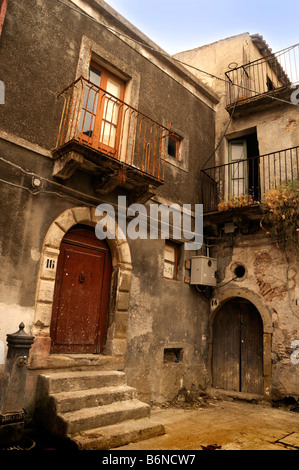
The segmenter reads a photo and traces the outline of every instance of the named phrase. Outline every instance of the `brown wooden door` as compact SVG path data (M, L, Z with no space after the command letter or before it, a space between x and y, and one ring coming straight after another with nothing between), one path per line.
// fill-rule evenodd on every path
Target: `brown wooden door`
M263 394L263 328L261 318L256 308L250 303L244 300L233 300L226 303L219 311L214 321L213 330L213 345L212 370L213 386L219 388L227 390L259 394Z
M72 230L66 235L61 245L57 270L51 327L52 353L102 353L106 337L111 277L111 260L109 248L106 243L96 238L94 231L79 227Z

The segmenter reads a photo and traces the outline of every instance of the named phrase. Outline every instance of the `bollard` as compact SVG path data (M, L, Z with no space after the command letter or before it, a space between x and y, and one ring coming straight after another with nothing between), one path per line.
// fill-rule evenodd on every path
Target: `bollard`
M34 337L27 334L24 330L24 324L21 323L17 332L13 334L7 334L8 351L5 366L4 375L0 392L0 447L6 446L11 443L16 442L21 438L24 427L24 413L23 409L27 372L27 366L29 355L29 351L34 340Z

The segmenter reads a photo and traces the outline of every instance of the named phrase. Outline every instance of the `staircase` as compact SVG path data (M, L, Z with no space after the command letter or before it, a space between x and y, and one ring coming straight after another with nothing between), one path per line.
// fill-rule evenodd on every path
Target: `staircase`
M150 414L150 406L136 399L136 389L128 386L125 373L118 371L86 371L71 371L65 372L53 371L39 375L37 388L38 392L38 403L37 410L40 424L54 436L64 439L70 439L81 450L107 450L160 435L165 434L164 425L151 421Z

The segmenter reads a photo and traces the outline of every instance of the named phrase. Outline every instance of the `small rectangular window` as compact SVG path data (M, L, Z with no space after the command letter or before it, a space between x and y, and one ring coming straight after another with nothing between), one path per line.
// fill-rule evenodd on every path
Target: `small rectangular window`
M181 157L181 143L182 139L179 136L175 135L170 135L168 141L168 155L176 160L180 161Z
M183 349L181 348L168 348L164 349L164 363L177 363L182 362L183 358Z
M165 244L164 255L164 277L168 279L172 279L176 280L177 278L178 255L178 247L176 244L167 241Z

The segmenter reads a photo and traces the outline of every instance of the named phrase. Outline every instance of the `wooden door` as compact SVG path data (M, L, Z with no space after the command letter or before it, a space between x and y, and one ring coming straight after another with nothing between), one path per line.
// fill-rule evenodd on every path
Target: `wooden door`
M53 307L51 327L52 353L102 353L106 337L110 291L111 273L111 260L109 248L106 243L96 238L94 231L80 227L72 230L66 235L62 243L58 262Z
M240 361L240 320L238 306L234 304L230 304L230 309L227 304L220 309L214 322L213 333L213 386L216 387L227 390L239 391Z
M258 312L252 304L248 303L240 303L241 317L241 326L240 330L241 350L241 375L240 379L241 385L241 391L250 393L261 394L263 393L263 327L261 318Z
M258 310L250 303L242 299L227 302L219 311L214 321L213 330L213 345L212 370L213 386L217 388L228 390L259 394L263 394L263 328L261 319Z

